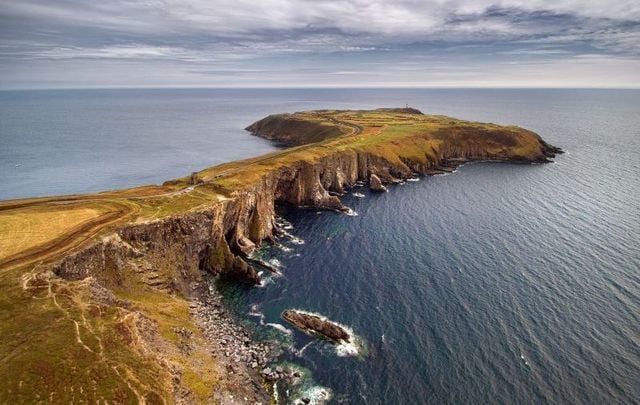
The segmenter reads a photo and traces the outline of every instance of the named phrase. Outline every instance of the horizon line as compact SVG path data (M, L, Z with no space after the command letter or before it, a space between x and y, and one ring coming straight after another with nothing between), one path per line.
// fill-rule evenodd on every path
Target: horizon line
M140 86L81 86L59 87L16 87L0 88L0 92L17 91L44 91L67 90L200 90L301 90L321 90L354 89L400 89L404 90L419 89L436 89L487 90L640 90L640 85L636 86L445 86L421 86L423 85L411 86L404 85L396 86L359 86L355 85L341 86L324 86L320 85L298 86L175 86L171 85L165 86L160 86L152 85L150 86L142 85Z

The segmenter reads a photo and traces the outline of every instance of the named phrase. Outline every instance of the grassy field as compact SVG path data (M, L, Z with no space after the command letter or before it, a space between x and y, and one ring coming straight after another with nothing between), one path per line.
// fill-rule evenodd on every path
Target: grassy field
M13 403L103 401L123 403L146 402L155 403L171 396L172 383L166 364L178 365L183 370L182 382L195 396L193 401L204 402L221 377L220 371L210 355L198 349L187 357L179 349L180 339L174 330L181 328L191 330L198 339L203 339L189 317L187 301L183 297L166 293L145 285L140 275L127 275L127 282L115 291L104 292L92 279L77 281L63 280L47 271L47 264L81 248L126 224L150 221L221 203L239 191L250 187L271 171L301 161L314 162L337 151L365 152L392 161L422 161L432 159L445 142L451 145L477 145L493 153L508 147L513 156L533 154L539 146L529 132L519 128L463 121L448 117L416 114L403 111L326 111L295 113L295 119L317 122L318 133L309 137L318 141L258 157L207 168L197 173L198 183L193 185L189 175L164 184L86 195L26 199L0 202L0 359L0 403ZM137 331L150 322L158 332L153 348L148 347L149 337L139 336ZM162 352L164 360L160 360L153 352Z

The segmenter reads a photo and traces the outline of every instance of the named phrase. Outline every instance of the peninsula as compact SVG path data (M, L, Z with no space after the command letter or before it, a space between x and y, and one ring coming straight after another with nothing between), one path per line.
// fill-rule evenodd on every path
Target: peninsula
M423 175L445 173L468 161L494 161L520 163L544 163L561 151L543 141L537 134L519 127L465 121L444 116L426 115L412 108L361 111L322 110L269 116L247 127L251 133L292 146L284 150L251 159L223 164L156 186L147 186L95 194L0 201L0 357L0 402L170 402L203 403L243 398L253 403L270 401L259 370L268 364L271 349L267 344L251 341L248 332L233 323L217 296L206 289L206 277L229 277L252 285L259 282L258 272L247 256L261 243L268 241L279 232L275 220L277 203L347 212L338 195L359 181L369 182L373 188L383 191L386 184Z

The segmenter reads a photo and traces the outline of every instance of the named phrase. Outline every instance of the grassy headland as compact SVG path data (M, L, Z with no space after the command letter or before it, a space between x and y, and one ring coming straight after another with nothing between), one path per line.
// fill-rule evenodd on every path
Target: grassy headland
M436 172L467 160L494 160L516 162L544 162L558 151L530 131L518 127L465 121L443 116L424 115L414 109L385 109L369 111L316 111L270 116L247 128L258 135L296 146L263 156L219 165L163 184L95 194L0 201L0 355L0 403L49 401L172 402L179 399L195 402L212 402L227 394L247 391L231 379L224 365L224 353L210 353L209 346L189 312L189 300L194 298L193 285L202 281L202 272L256 277L242 258L253 246L274 234L274 203L281 202L332 208L341 207L338 199L327 192L340 190L375 173L385 181ZM189 350L185 350L185 330L189 332Z

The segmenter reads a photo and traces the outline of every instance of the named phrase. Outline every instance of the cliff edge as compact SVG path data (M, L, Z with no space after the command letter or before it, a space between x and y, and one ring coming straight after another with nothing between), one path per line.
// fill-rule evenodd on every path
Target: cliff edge
M49 398L58 402L92 401L127 402L220 402L231 396L241 396L258 403L268 400L256 367L267 360L230 352L227 340L212 341L212 331L219 329L199 308L207 299L205 280L209 277L227 277L251 284L259 282L258 273L247 255L278 232L275 220L276 206L281 203L340 211L347 211L337 195L357 182L374 178L385 184L416 176L449 172L457 165L471 161L494 161L518 163L546 163L561 151L542 140L536 133L518 127L465 121L443 116L427 115L413 109L384 109L367 111L322 110L270 116L247 127L253 134L297 146L267 155L216 166L164 184L95 194L17 200L0 202L0 287L4 293L0 303L0 353L5 360L0 367L0 402L35 402ZM245 335L236 331L241 342Z

